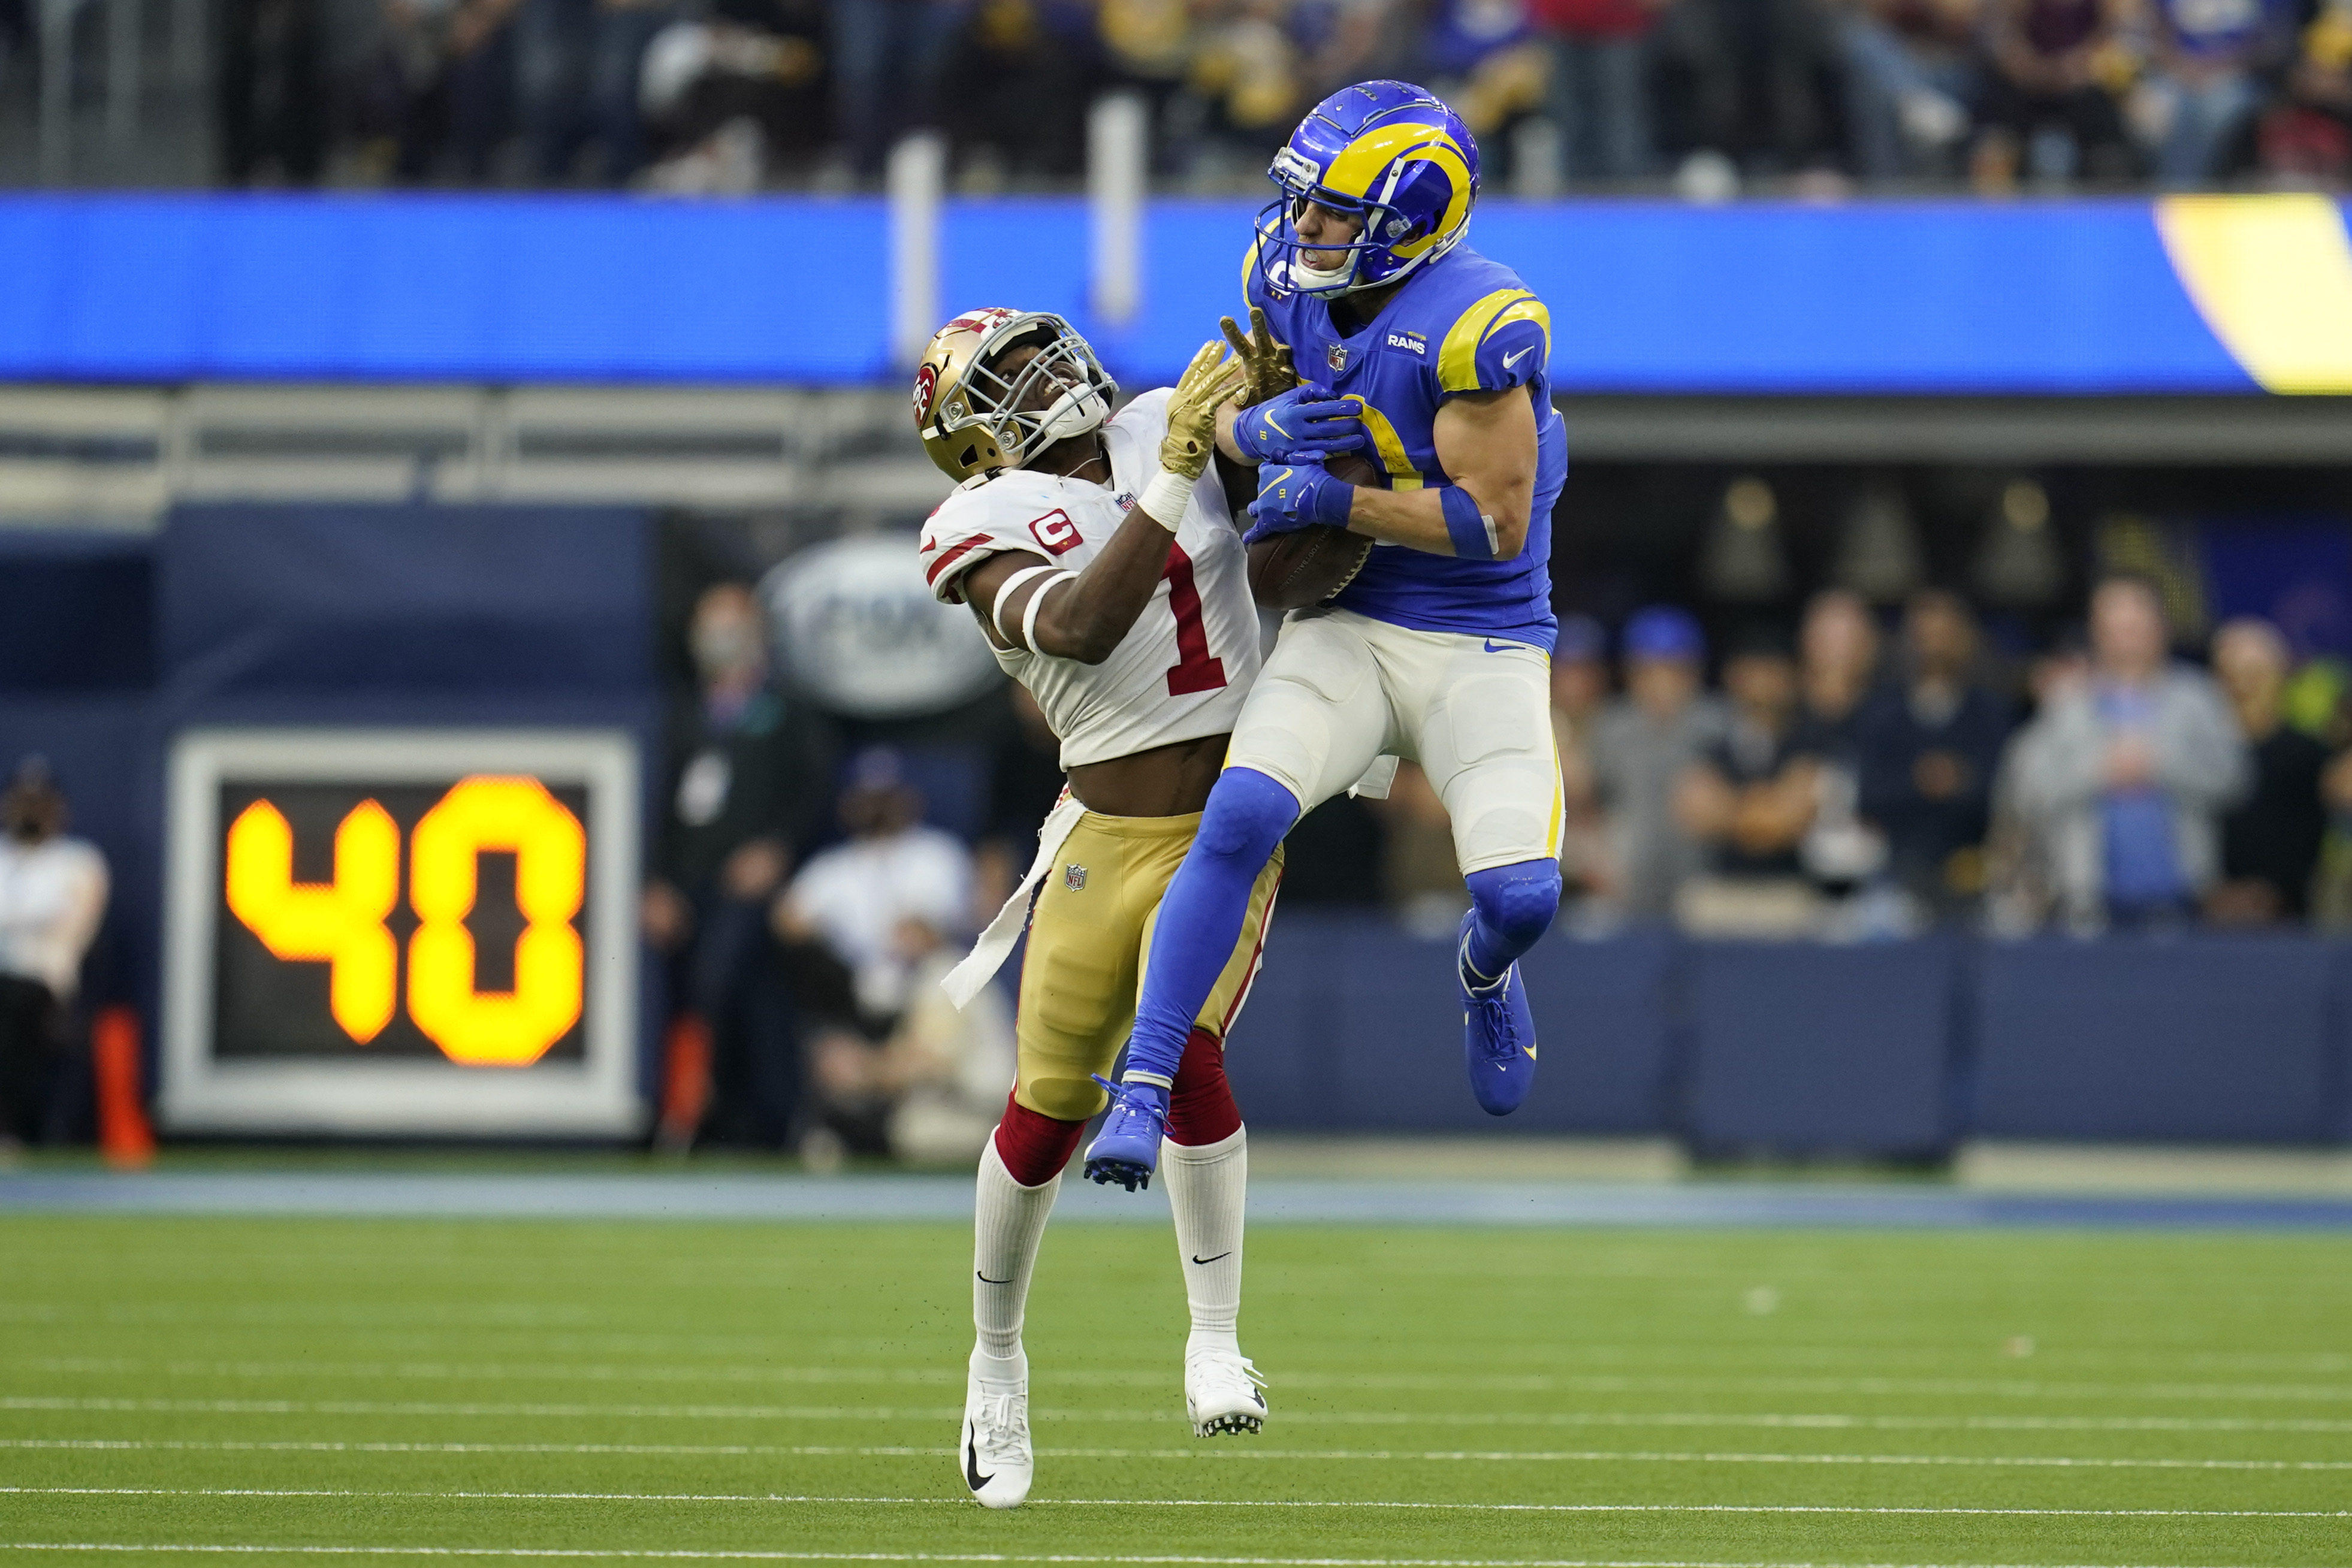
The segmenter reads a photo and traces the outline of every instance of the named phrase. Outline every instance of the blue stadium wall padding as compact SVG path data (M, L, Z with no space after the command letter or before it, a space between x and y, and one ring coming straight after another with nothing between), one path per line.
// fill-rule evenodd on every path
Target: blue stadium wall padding
M12 194L0 198L0 381L305 380L872 384L892 381L889 215L880 200L783 196L710 204L585 195ZM2167 204L2147 201L1744 203L1712 208L1654 200L1524 204L1490 196L1474 217L1470 244L1515 267L1549 303L1555 386L1568 393L2252 393L2280 348L2254 329L2227 346L2204 312L2259 327L2261 296L2352 278L2339 214L2318 197L2243 199L2314 203L2284 246L2268 207L2194 208L2204 231L2247 220L2247 234L2197 253L2249 262L2206 268L2193 291L2166 238ZM949 203L940 223L940 310L1009 304L1072 315L1132 391L1170 382L1241 298L1241 263L1258 201L1167 199L1150 203L1145 218L1143 308L1131 323L1097 321L1088 298L1089 215L1076 198L1019 197ZM2289 345L2289 371L2322 360L2329 391L2352 384L2351 348Z
M1520 960L1538 1028L1539 1054L1536 1094L1520 1113L1550 1130L1598 1134L1650 1134L1670 1129L1671 994L1677 947L1669 932L1633 930L1603 941L1572 939L1556 930Z
M2316 1143L2334 1134L2345 949L2340 945L2297 937L2242 938L2186 936L2083 942L2056 938L1988 945L1981 952L1973 1071L1973 1131L1992 1137L2173 1142Z
M1377 916L1278 909L1258 985L1233 1034L1226 1063L1244 1115L1255 1125L1296 1129L1614 1134L1665 1132L1666 982L1673 944L1661 934L1590 944L1550 936L1522 964L1542 1043L1536 1091L1506 1123L1478 1111L1464 1077L1462 1008L1454 977L1452 942L1414 939Z
M1942 939L1850 946L1805 944L1693 943L1687 953L1691 1039L1684 1111L1687 1137L1701 1151L1902 1157L1930 1155L1948 1146L1956 1132L1949 1108L1949 1066L1959 968L1956 946Z
M129 692L151 688L155 679L152 540L98 531L0 528L0 694Z
M649 517L640 509L545 507L185 506L173 512L158 543L160 650L167 684L180 693L313 692L340 698L370 692L645 691L653 685L652 551Z

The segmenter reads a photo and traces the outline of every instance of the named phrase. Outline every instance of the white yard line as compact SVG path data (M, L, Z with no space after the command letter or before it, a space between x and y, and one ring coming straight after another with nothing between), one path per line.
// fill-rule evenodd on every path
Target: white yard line
M1841 1430L1964 1430L2352 1434L2352 1419L2299 1418L2038 1416L1878 1416L1846 1413L1759 1412L1612 1412L1283 1411L1285 1423L1381 1426L1493 1426L1633 1427L1745 1427ZM645 1419L955 1422L961 1406L934 1407L383 1401L214 1400L21 1396L0 1397L0 1411L182 1413L273 1416L302 1415ZM1166 1411L1039 1408L1032 1410L1032 1421L1129 1423L1162 1420Z
M2313 1472L2352 1471L2352 1460L1851 1454L1611 1450L1303 1450L1241 1447L1197 1448L1038 1448L1037 1456L1061 1458L1339 1462L1696 1463ZM0 1438L0 1449L49 1450L375 1453L477 1453L717 1457L948 1458L955 1452L950 1448L899 1446L830 1446L444 1442L207 1440L64 1438Z
M1814 1505L1600 1503L1516 1503L1339 1500L1273 1500L1031 1498L1026 1507L1220 1509L1363 1509L1425 1511L1806 1515L1973 1516L2059 1518L2352 1519L2352 1510L2232 1510L2061 1509ZM494 1491L341 1489L5 1487L0 1495L209 1498L425 1499L437 1500L584 1501L797 1505L900 1505L962 1507L967 1500L951 1496L909 1497L821 1496L771 1493L667 1493L501 1490Z
M1298 1387L1615 1393L1695 1391L1916 1396L1990 1396L2007 1398L2098 1397L2164 1400L2256 1400L2352 1403L2352 1383L2084 1383L2021 1379L1558 1375L1464 1375L1298 1371L1280 1374L1280 1384ZM872 1384L955 1384L959 1368L733 1365L690 1366L629 1364L244 1361L27 1357L18 1364L38 1371L189 1376L514 1381ZM1169 1379L1158 1371L1113 1371L1046 1375L1038 1380L1050 1385L1164 1385Z
M0 1542L0 1551L245 1554L472 1557L543 1559L921 1563L962 1563L1204 1565L1208 1568L2058 1568L2052 1565L1853 1563L1643 1560L1309 1557L1124 1554L949 1552L843 1552L754 1550L579 1549L381 1545L273 1545L255 1543Z

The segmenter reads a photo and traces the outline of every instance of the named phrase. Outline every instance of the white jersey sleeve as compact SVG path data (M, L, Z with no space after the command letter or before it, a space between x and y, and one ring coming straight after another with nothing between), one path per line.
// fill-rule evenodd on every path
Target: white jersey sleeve
M1078 538L1067 517L1059 489L1066 482L1051 476L1016 469L958 489L932 513L921 530L918 550L931 592L945 603L964 603L961 580L971 570L998 552L1024 551L1051 559L1074 549Z
M1194 486L1152 600L1109 657L1098 664L1021 651L995 650L1000 665L1034 695L1061 745L1065 769L1229 731L1260 662L1257 614L1247 586L1246 558L1213 468ZM1114 476L1109 486L1015 469L958 490L926 522L919 547L931 592L948 603L962 603L961 578L994 554L1021 550L1080 573L1124 523L1138 497L1157 472L1170 393L1165 388L1133 399L1103 430Z

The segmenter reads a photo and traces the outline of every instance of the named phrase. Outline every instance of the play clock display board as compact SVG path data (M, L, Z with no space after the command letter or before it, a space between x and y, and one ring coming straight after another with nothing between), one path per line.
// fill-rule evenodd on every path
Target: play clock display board
M166 980L161 1108L167 1124L183 1130L383 1134L634 1134L642 1121L635 1069L636 946L632 918L638 872L637 745L624 731L228 729L185 732L172 751L167 831Z

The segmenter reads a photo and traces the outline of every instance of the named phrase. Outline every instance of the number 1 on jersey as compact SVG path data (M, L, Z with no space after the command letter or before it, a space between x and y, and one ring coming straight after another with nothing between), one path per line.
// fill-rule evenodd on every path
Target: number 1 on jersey
M1171 540L1161 577L1170 584L1170 607L1176 619L1179 661L1166 671L1167 689L1171 697L1223 689L1228 683L1223 663L1211 655L1192 562L1181 547Z

